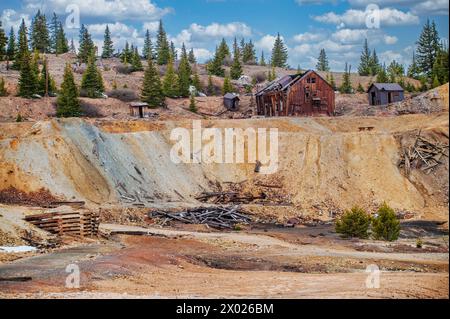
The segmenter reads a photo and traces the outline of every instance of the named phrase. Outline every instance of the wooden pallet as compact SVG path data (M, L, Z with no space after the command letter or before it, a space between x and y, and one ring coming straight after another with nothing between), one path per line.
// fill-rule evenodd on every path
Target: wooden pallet
M99 216L97 213L81 211L82 212L61 212L47 213L28 216L24 219L28 222L39 228L54 234L61 235L69 235L81 237L95 237L98 235L99 221Z

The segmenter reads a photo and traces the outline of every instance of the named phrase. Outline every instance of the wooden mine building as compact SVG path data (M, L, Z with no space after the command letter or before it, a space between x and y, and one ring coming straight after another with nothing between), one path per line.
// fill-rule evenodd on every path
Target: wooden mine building
M272 82L267 87L256 93L257 111L257 115L270 117L277 116L305 116L324 115L333 116L335 109L335 93L333 87L315 71L310 70L302 74L292 75L288 75Z
M369 105L387 105L392 103L399 102L404 100L404 90L399 84L395 83L374 83L369 87L368 91Z

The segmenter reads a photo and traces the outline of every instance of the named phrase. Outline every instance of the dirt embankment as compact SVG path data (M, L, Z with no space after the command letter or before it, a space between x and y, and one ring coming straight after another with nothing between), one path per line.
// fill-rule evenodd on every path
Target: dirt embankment
M432 213L443 218L448 205L444 200L442 185L448 184L440 170L426 177L418 173L413 181L405 176L397 166L403 150L397 136L408 135L420 128L448 145L448 113L437 115L413 115L384 118L291 118L232 121L227 120L203 121L201 127L279 128L279 169L275 174L268 176L255 173L255 164L174 164L170 158L170 151L174 143L170 139L171 129L178 127L190 128L193 124L188 120L177 122L104 122L95 122L76 119L39 122L30 127L23 124L1 124L0 151L0 190L12 186L20 190L28 192L46 188L55 196L70 200L84 200L93 205L131 205L136 202L151 206L181 203L198 204L194 197L201 192L216 189L217 184L242 183L249 191L258 183L281 182L283 191L292 205L289 215L298 215L323 211L325 218L329 210L340 211L357 204L372 208L386 201L396 209L415 212L420 215ZM448 157L441 168L448 173ZM360 127L373 127L373 131L360 131Z

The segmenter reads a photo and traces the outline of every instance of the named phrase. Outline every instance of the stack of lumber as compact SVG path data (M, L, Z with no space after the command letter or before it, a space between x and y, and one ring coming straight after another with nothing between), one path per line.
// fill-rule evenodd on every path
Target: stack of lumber
M99 224L99 214L87 211L77 212L69 211L67 212L53 212L28 216L24 219L39 228L54 234L61 235L69 235L79 237L88 237L97 236Z
M448 157L448 151L449 145L444 144L440 143L434 143L427 140L419 134L416 139L415 144L405 149L404 150L403 158L400 163L400 167L404 167L406 174L409 175L412 169L419 169L428 174L432 173L440 164L442 164L444 159Z
M238 224L246 224L250 223L252 219L248 216L244 215L238 206L233 207L204 207L191 209L187 209L182 211L176 212L156 211L149 213L149 218L160 218L164 224L171 221L177 221L189 224L205 224L213 228L222 229L233 229Z

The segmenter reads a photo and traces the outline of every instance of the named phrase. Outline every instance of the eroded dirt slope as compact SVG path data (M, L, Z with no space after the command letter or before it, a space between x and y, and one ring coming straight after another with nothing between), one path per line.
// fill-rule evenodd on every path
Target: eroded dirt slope
M444 217L447 206L442 194L442 185L448 185L448 157L444 161L441 169L428 177L418 173L413 182L402 173L397 166L402 152L399 136L412 134L419 130L448 145L448 113L432 115L412 115L384 118L309 118L245 120L239 121L219 120L202 121L202 127L279 128L279 169L276 174L268 176L255 173L255 164L174 164L170 159L170 151L174 143L170 139L170 131L176 127L190 128L193 123L189 120L176 122L114 121L92 121L77 119L44 121L33 124L0 124L0 190L11 186L24 191L35 191L43 187L49 189L54 195L69 199L85 200L92 204L131 204L131 198L137 198L146 205L164 205L171 202L196 204L195 196L200 192L215 189L218 184L241 183L251 191L253 184L262 181L268 183L275 180L282 184L283 190L298 212L315 212L319 206L343 210L357 204L370 208L386 201L396 209L410 211L422 214L431 213ZM360 131L360 127L373 127L373 131ZM442 183L433 183L438 178Z

